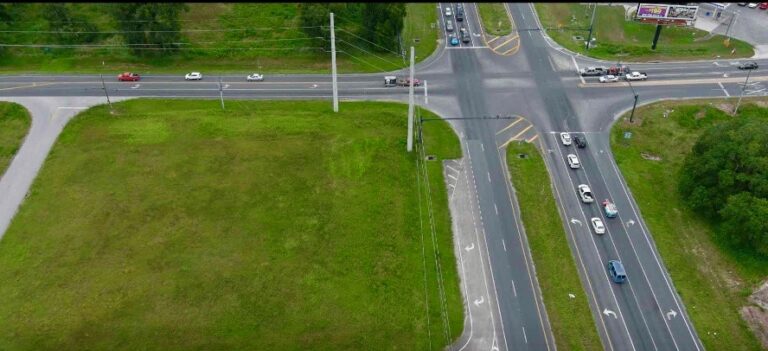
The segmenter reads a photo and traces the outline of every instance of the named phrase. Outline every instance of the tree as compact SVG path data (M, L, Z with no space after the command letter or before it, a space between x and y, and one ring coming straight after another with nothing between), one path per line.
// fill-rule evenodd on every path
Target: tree
M362 12L363 36L366 39L380 46L380 47L375 46L371 48L380 52L387 48L395 51L398 47L398 39L404 26L404 18L406 14L405 3L377 3L373 2L364 4Z
M113 5L111 13L117 23L122 36L131 47L135 54L161 53L176 50L181 39L181 25L178 18L182 11L186 11L189 7L182 3L121 3ZM144 48L152 48L158 50L141 50Z
M300 3L298 6L299 18L302 29L302 31L310 37L315 38L323 38L313 40L316 44L320 45L326 49L330 49L329 13L331 13L330 4L326 3Z
M94 42L98 39L97 26L89 21L84 16L72 14L68 5L61 3L49 3L44 5L43 10L45 19L48 23L48 30L56 33L50 35L53 43L62 44L73 44L90 43ZM72 32L82 32L77 34L72 34Z
M719 212L723 220L721 227L722 234L732 243L744 246L752 247L763 255L768 255L768 199L758 198L747 192L743 192L729 197L725 206Z

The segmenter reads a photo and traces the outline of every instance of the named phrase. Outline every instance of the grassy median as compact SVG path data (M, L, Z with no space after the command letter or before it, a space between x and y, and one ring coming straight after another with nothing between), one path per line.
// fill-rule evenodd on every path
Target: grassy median
M28 132L31 122L31 118L27 110L20 105L8 102L0 102L0 177L2 176L20 147L24 138Z
M557 209L552 191L551 182L542 180L550 178L543 160L535 146L528 143L510 143L507 147L507 162L515 189L526 234L528 239L552 330L559 350L602 350L601 344L591 312L568 244L561 217ZM574 294L577 298L571 299L568 294ZM520 158L519 154L526 154L527 158Z
M477 5L485 32L491 35L498 36L507 35L511 33L511 23L507 14L504 3L477 3Z
M437 260L442 264L452 340L462 332L463 312L441 171L430 172L434 207L440 256L436 258L429 240L422 249L420 222L429 223L425 213L420 217L416 173L416 155L405 153L406 104L342 102L339 114L333 113L329 101L229 101L224 112L217 101L140 99L115 104L117 115L110 115L105 105L90 109L73 119L62 133L0 245L0 326L0 349L61 350L66 349L151 350L425 350L445 347L434 269ZM461 157L458 139L444 121L427 124L428 152L442 158ZM425 295L425 264L428 289Z
M625 20L625 8L621 6L597 6L592 38L596 38L597 46L587 51L583 40L574 40L574 35L587 38L592 14L592 7L576 3L536 3L535 8L541 22L546 29L549 36L559 44L575 52L600 59L630 61L674 60L695 59L712 59L718 56L725 58L742 58L754 56L754 50L748 43L732 38L728 46L724 44L725 37L721 35L705 38L710 33L691 27L681 27L665 26L662 30L656 50L652 50L651 46L656 28L654 24L645 24L631 20Z
M748 303L747 298L755 287L768 276L768 259L717 241L714 230L715 226L691 211L678 194L677 184L682 163L700 134L709 126L730 118L720 107L732 112L734 100L713 99L681 102L662 102L638 108L635 114L635 124L628 123L627 116L623 116L614 126L611 133L612 149L619 167L630 188L659 251L700 337L708 350L761 350L760 346L738 311ZM741 105L740 114L767 115L768 110L754 105ZM624 139L624 132L632 132L631 139ZM669 118L664 117L665 112L669 112Z
M123 45L123 38L113 34L106 34L92 45L113 46L71 49L49 48L6 48L0 59L0 73L43 72L62 73L66 72L115 74L125 71L136 71L143 74L200 72L207 73L245 72L288 73L329 73L331 68L331 54L321 47L321 43L308 40L309 36L301 31L297 3L189 3L189 10L180 16L183 48L174 55L135 56ZM389 71L408 66L407 54L403 59L399 46L391 47L385 51L375 52L370 44L361 38L357 19L337 16L335 24L337 29L337 66L340 73ZM437 10L434 3L408 3L401 43L404 49L415 46L418 61L427 58L436 48L438 35ZM14 34L12 44L52 44L52 39L48 35L34 32L47 29L47 22L43 19L42 4L21 4L14 11L14 30L32 32ZM108 14L108 3L79 3L71 5L73 10L95 24L100 32L113 32L117 28Z

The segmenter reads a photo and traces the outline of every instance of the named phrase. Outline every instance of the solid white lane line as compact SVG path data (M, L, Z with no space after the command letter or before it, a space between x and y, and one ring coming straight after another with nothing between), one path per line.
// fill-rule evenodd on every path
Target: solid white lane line
M502 239L503 248L505 252L507 251L505 243L505 241L506 240Z
M514 297L517 297L516 289L514 280L511 281L512 285L513 293Z
M571 58L575 66L576 70L577 73L582 83L582 84L586 84L586 83L583 76L581 76L580 69L574 57L574 56L571 55Z
M726 89L724 87L722 83L723 82L718 82L718 84L722 90L726 95L728 97L730 97L730 95Z
M527 338L526 331L525 333L525 329L526 328L522 327L523 334L526 345L528 343Z
M487 174L489 183L491 183L491 179L489 171Z
M497 216L499 214L498 211L497 205L494 203L494 208Z
M484 144L482 143L480 143L481 148L483 152L485 152L484 148Z

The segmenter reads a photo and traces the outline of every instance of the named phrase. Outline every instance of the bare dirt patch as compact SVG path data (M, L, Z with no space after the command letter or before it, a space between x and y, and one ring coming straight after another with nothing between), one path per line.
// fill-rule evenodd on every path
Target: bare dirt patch
M740 311L742 318L746 321L750 328L758 338L764 348L768 348L768 281L766 281L749 297L749 301L755 305L746 306L742 307Z
M641 152L641 157L642 157L647 160L656 161L660 161L662 158L659 156L655 155L645 152Z

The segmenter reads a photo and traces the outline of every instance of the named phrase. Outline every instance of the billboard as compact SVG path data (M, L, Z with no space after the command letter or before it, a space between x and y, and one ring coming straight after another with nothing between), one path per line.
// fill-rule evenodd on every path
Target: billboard
M640 19L667 20L678 20L691 21L695 20L698 9L698 6L679 5L659 4L649 4L639 3L636 14L636 18Z

